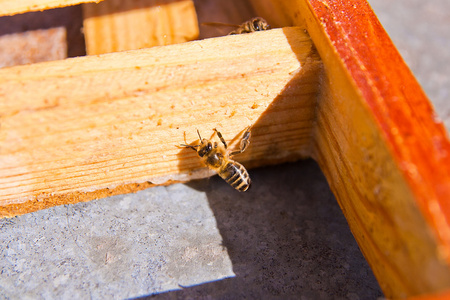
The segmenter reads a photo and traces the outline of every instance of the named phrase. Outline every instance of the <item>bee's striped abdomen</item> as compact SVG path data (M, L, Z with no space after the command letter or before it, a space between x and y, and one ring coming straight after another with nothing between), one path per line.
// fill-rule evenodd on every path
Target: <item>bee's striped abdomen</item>
M219 176L225 180L228 183L237 190L241 192L246 191L250 187L251 181L248 173L244 166L237 162L230 160L223 166L219 172Z

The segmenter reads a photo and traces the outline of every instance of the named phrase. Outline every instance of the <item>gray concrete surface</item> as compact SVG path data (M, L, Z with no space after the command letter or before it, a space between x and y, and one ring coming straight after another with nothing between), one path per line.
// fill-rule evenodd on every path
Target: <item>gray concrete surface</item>
M0 220L0 264L2 268L0 276L0 299L122 299L148 296L159 299L377 299L382 293L348 228L346 222L317 165L309 160L301 162L252 170L253 188L247 194L236 193L219 178L150 189L134 194L117 196L90 202L58 207L10 219ZM369 0L372 6L437 108L439 115L450 128L448 94L450 75L448 62L450 53L449 22L450 0L417 1L412 0Z
M433 104L439 118L445 125L448 131L450 131L450 28L450 0L431 0L427 1L417 0L368 0L373 9L404 59L418 80Z
M246 193L238 193L217 177L206 180L149 189L136 194L122 195L85 203L57 207L14 218L0 221L0 238L4 244L0 253L1 275L1 293L4 298L57 299L124 299L159 293L155 298L172 299L276 299L300 298L305 299L375 299L382 295L378 285L351 234L344 218L319 169L312 160L290 164L251 170L254 188Z

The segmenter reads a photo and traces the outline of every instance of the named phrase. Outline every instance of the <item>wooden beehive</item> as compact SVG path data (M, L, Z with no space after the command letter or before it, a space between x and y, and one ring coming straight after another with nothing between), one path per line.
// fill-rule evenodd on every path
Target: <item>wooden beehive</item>
M120 7L120 1L107 0L99 4L88 4L84 7L86 42L89 54L110 53L0 69L0 215L7 217L57 205L89 200L114 194L136 191L147 187L206 176L194 152L175 147L179 142L196 140L196 129L207 133L216 127L235 141L248 125L253 125L252 147L238 158L247 166L252 167L310 157L317 160L339 202L357 241L387 297L398 298L436 293L450 289L450 144L444 127L436 121L430 103L384 31L366 1L315 0L235 2L246 8L228 13L237 19L203 20L199 11L199 21L218 21L238 23L254 14L264 17L277 29L247 35L229 36L153 48L147 47L187 41L197 38L198 24L193 3L189 1L136 1L133 7ZM35 1L0 1L0 14L5 15L81 3L86 1ZM150 20L149 27L133 33L123 28L135 28L137 20ZM165 14L155 14L155 10L163 10ZM444 293L434 297L450 296Z

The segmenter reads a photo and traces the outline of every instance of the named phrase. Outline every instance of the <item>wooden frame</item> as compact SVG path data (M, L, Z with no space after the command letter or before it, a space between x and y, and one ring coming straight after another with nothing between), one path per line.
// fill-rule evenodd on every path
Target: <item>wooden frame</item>
M142 188L148 187L148 183L163 184L213 175L204 169L194 151L177 146L186 141L192 142L197 139L197 129L209 137L216 126L227 137L236 138L248 125L253 125L252 147L241 156L240 160L254 166L299 159L308 155L318 77L322 65L308 36L300 28L286 28L245 36L231 36L163 47L93 56L16 67L0 70L0 90L3 96L0 109L3 113L1 131L2 167L0 171L0 215L11 216L59 204L89 200L130 189L128 185L142 184ZM255 56L254 48L261 48ZM183 52L188 58L178 55Z
M0 16L9 16L22 13L34 11L38 11L50 9L55 8L64 7L72 5L76 5L82 3L100 2L103 0L13 0L15 1L7 0L0 0Z
M444 126L437 122L430 103L379 23L366 1L343 2L339 1L297 1L282 10L289 12L295 25L305 25L324 63L325 75L318 101L317 124L314 130L314 154L327 178L333 191L366 258L369 262L383 290L388 297L403 297L450 288L449 264L450 260L450 213L448 201L450 197L450 163L448 153L450 145ZM277 5L286 5L280 1Z
M83 29L85 36L87 54L90 55L146 48L156 46L180 43L194 40L198 38L199 30L195 8L192 0L173 1L151 0L137 0L131 1L109 0L97 4L91 3L83 5L84 24ZM137 27L140 30L132 30Z
M48 113L77 103L93 113L95 105L126 101L137 106L146 96L177 99L165 109L157 110L147 119L152 125L138 122L146 119L138 113L146 109L138 107L129 117L138 133L121 126L110 137L116 121L105 114L103 119L75 117L76 122L84 122L92 150L85 150L82 159L101 168L91 185L80 179L87 170L77 170L77 181L59 177L63 173L56 164L48 173L37 165L36 172L43 172L43 189L35 190L36 185L17 184L16 191L32 195L27 198L0 198L1 211L8 216L54 205L87 200L111 194L147 187L151 178L155 184L203 176L194 153L170 151L162 145L180 143L180 130L174 122L165 125L165 117L175 121L180 115L169 113L172 105L180 105L180 111L197 108L198 113L179 121L188 141L195 140L194 127L206 132L217 124L223 127L224 135L236 138L249 123L255 124L254 145L240 159L251 167L311 156L316 159L327 178L357 241L387 297L400 298L438 292L450 289L450 145L445 128L436 119L430 103L379 23L366 1L313 0L279 1L254 1L255 11L276 26L296 25L302 29L283 29L243 36L221 38L166 47L20 67L1 70L2 124L0 131L0 159L10 167L0 169L0 181L17 182L14 176L30 182L29 171L37 149L45 149L46 142L57 141L70 146L71 139L58 135L58 128L44 122ZM111 156L107 150L118 145L101 142L105 135L111 140L123 139L138 153L134 165ZM176 77L177 92L156 90L164 86L164 80L157 84L140 86L134 82L145 83L145 71L158 70L153 78ZM22 149L23 140L32 140L18 127L25 115L29 123L25 125L41 133L42 140L36 139ZM274 136L288 149L279 156L271 147ZM87 80L77 88L73 99L65 96L71 84L80 83L83 77ZM157 60L171 53L190 53L179 60ZM206 99L215 99L223 108L211 112L212 105ZM172 156L179 168L171 168L164 162ZM88 75L93 70L105 76L97 81ZM100 82L110 78L117 84L106 88ZM197 65L205 51L209 54L199 70ZM63 189L47 184L57 177ZM123 166L113 170L107 166L114 160ZM220 98L224 90L234 93L232 98ZM189 104L194 94L203 100ZM16 143L14 150L5 151L12 141ZM156 139L152 147L139 146ZM242 49L263 49L251 54ZM144 163L146 157L154 157L153 163ZM149 130L153 132L152 139L145 136ZM68 168L79 167L76 160ZM303 30L310 34L312 45ZM125 176L128 167L134 171ZM281 115L284 110L293 114ZM86 86L93 88L86 94ZM61 153L51 152L55 158ZM103 179L113 179L104 184Z

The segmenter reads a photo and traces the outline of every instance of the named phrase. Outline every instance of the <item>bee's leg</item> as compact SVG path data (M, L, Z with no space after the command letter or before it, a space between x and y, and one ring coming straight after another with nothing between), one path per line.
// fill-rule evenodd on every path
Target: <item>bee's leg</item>
M219 138L223 144L226 150L227 148L227 144L222 135L216 128L212 129L216 132Z
M240 149L231 152L230 155L231 156L244 152L250 143L251 129L251 127L249 126L244 133L242 138L240 142Z

